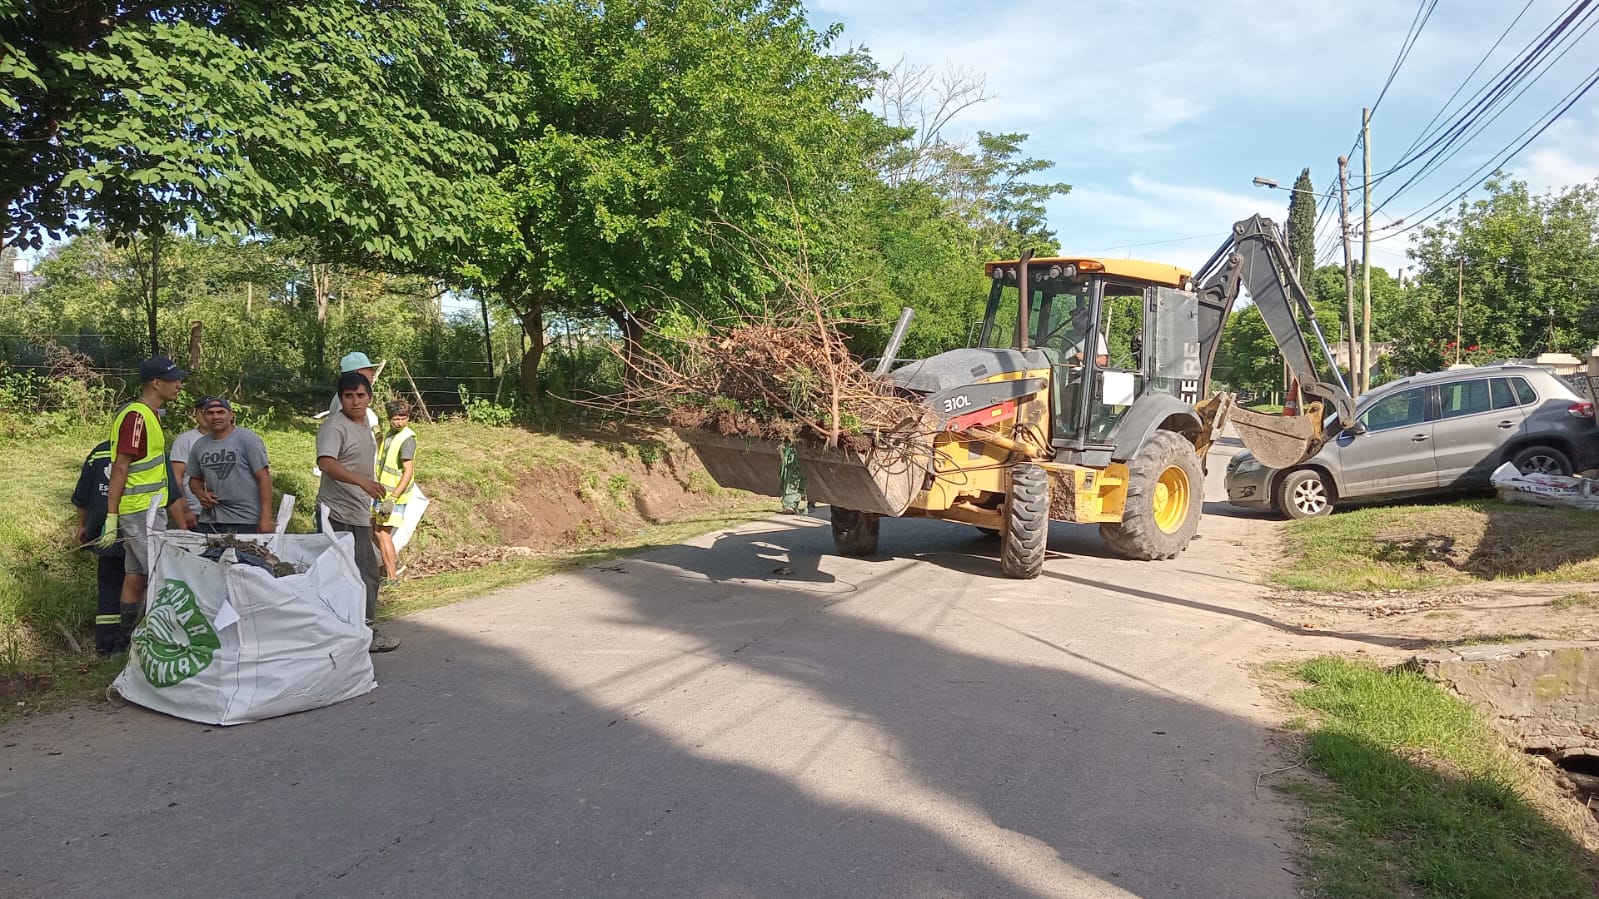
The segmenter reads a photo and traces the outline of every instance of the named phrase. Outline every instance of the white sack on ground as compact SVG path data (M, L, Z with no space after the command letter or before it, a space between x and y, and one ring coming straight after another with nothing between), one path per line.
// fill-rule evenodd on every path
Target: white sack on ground
M1592 479L1543 474L1522 474L1511 463L1504 463L1491 474L1491 482L1499 498L1506 501L1549 506L1567 507L1599 511L1599 483Z
M150 539L151 572L145 619L134 631L128 663L112 685L127 700L173 716L210 724L238 724L325 706L369 692L377 686L368 650L371 634L364 622L365 592L353 559L353 536L347 533L240 535L240 540L261 542L275 557L305 570L282 577L236 558L230 548L218 562L200 556L208 547L207 535L176 531L154 533Z

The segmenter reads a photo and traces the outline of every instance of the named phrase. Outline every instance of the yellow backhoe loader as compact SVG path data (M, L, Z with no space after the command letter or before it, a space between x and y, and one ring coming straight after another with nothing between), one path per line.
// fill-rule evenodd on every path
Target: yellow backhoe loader
M830 504L836 549L847 556L873 554L883 517L926 517L970 524L1001 539L1000 566L1008 577L1035 578L1042 569L1050 520L1097 524L1111 549L1131 559L1168 559L1183 551L1196 532L1202 509L1205 453L1229 421L1262 463L1284 469L1313 454L1353 417L1354 403L1317 325L1274 222L1258 216L1236 223L1231 236L1196 275L1168 264L1078 256L1014 259L985 265L992 289L976 345L895 366L893 357L910 319L902 317L878 370L897 390L926 406L928 425L915 433L876 435L870 452L800 446L797 451L811 499ZM1237 406L1231 393L1209 394L1210 375L1224 323L1242 291L1259 309L1303 398L1298 416L1263 415ZM682 430L711 475L724 486L778 495L778 446L771 442Z

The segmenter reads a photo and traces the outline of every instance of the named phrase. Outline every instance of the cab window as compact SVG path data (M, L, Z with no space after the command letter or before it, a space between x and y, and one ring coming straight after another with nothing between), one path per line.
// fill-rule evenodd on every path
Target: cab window
M1418 387L1404 390L1378 400L1360 414L1359 420L1370 431L1377 431L1420 424L1425 421L1425 388Z

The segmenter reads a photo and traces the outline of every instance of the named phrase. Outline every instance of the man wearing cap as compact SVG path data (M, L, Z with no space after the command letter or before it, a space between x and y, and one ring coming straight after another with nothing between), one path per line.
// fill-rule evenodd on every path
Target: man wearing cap
M158 356L147 359L139 366L141 385L140 396L122 407L115 416L110 433L112 459L107 488L108 513L97 545L104 550L120 539L124 548L125 575L121 597L121 607L125 625L137 619L146 592L149 567L147 540L150 529L165 529L168 489L167 442L159 420L159 411L178 396L186 374L168 357Z
M195 443L188 460L189 484L202 506L197 530L203 533L271 533L274 529L272 510L273 486L264 441L253 431L235 426L235 415L228 400L219 396L202 397L198 404L207 435Z
M111 443L103 440L93 449L85 460L71 500L78 514L73 538L79 547L91 551L97 558L97 606L95 637L97 655L106 656L127 650L133 621L123 622L121 595L125 578L125 552L120 541L103 547L98 542L107 514L107 496L112 458ZM168 512L182 526L187 526L181 517L187 514L187 505L176 491L176 478L169 458L166 467L170 502Z
M340 359L340 375L355 372L366 378L370 390L375 383L377 368L364 352L351 352ZM369 406L366 412L366 424L376 433L379 427L379 417ZM329 405L329 415L338 415L341 410L341 398L336 394Z

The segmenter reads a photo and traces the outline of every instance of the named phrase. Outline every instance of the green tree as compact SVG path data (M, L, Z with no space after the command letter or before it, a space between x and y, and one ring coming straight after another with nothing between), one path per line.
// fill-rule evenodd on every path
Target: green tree
M1315 194L1310 175L1310 169L1305 167L1294 183L1289 204L1287 223L1287 247L1290 258L1297 267L1297 275L1302 283L1306 281L1315 265L1316 250L1315 223L1317 215Z
M759 257L796 249L807 216L864 165L856 140L874 119L862 107L870 64L860 56L830 52L833 33L816 33L791 0L627 0L599 3L559 0L535 5L509 34L509 55L518 73L513 104L521 126L504 134L503 165L494 189L484 197L473 250L464 261L463 279L495 295L519 315L529 342L520 367L524 389L536 398L546 315L602 315L610 318L631 351L663 311L682 310L714 316L767 295L775 278Z
M1432 370L1454 362L1533 356L1546 350L1582 353L1599 341L1599 243L1595 236L1595 222L1599 220L1599 187L1593 184L1576 185L1542 195L1533 195L1523 182L1497 176L1485 184L1486 196L1470 203L1462 202L1453 215L1425 229L1413 241L1410 253L1417 263L1414 287L1395 324L1398 362L1408 370Z
M11 2L0 9L0 239L32 247L90 224L117 238L145 234L157 239L172 227L195 227L203 233L254 231L310 237L343 256L412 266L460 238L494 149L483 133L506 123L497 96L496 36L506 9L495 3L419 0L383 4L344 0L307 4L254 2L158 4Z

